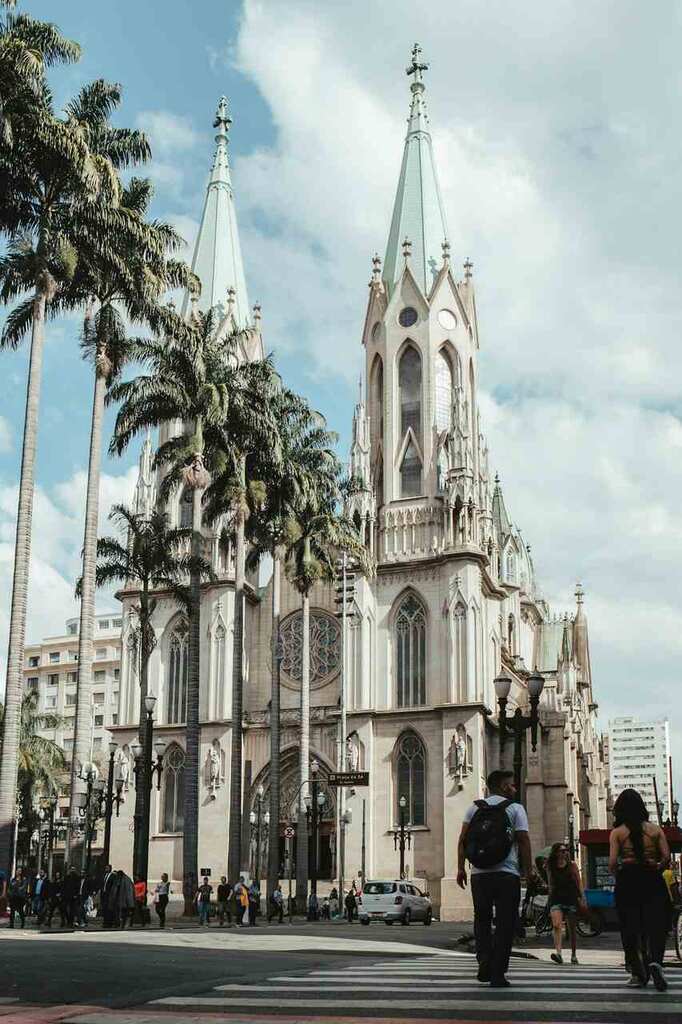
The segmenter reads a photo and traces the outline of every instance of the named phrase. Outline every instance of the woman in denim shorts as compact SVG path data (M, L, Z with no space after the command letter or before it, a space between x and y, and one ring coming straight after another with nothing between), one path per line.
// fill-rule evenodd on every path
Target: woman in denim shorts
M563 964L562 948L563 924L567 920L571 945L571 964L577 964L576 945L577 934L576 929L576 921L578 909L585 910L585 903L582 882L577 866L571 859L567 846L563 843L554 843L547 862L547 869L549 884L549 902L553 931L555 951L550 958L557 964Z

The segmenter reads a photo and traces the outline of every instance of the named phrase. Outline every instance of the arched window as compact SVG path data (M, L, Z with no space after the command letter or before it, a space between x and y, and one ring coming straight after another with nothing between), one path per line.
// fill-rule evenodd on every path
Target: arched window
M377 355L372 366L370 381L369 407L371 440L373 445L383 438L383 391L384 387L383 374L383 364L381 357Z
M182 493L180 498L179 519L179 525L181 529L191 529L193 524L193 491L189 488L185 488Z
M400 821L400 799L405 797L407 823L411 825L426 825L426 756L423 744L414 732L406 732L398 740L396 756L396 776L397 780L396 793L397 797L396 820Z
M395 621L396 650L397 698L398 708L426 704L425 668L426 664L426 617L424 606L413 594L408 594L403 600L398 610Z
M400 404L401 416L401 436L404 437L410 426L421 444L421 360L418 351L410 345L405 350L400 360L399 373Z
M399 363L399 389L401 422L400 445L404 445L407 433L411 430L419 445L421 445L421 359L417 350L410 345L404 351ZM414 441L411 437L405 449L400 469L400 497L413 497L419 495L422 489L422 463Z
M170 651L166 705L166 722L170 724L186 722L186 713L188 674L188 629L186 623L181 622L172 633L169 646Z
M506 560L506 579L510 582L515 582L516 576L516 562L514 554L511 551L507 553Z
M172 744L165 753L164 761L161 824L161 832L172 833L182 832L184 823L183 814L185 759L185 752L176 744Z
M451 360L446 350L441 348L436 355L435 378L435 402L436 424L438 430L443 431L449 429L451 421L453 386L453 377Z

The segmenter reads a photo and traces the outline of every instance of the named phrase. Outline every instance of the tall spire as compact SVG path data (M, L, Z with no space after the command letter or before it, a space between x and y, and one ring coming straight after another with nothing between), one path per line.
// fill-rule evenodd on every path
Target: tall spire
M390 289L403 272L404 261L401 257L401 244L404 238L411 242L410 269L426 296L441 266L443 242L448 239L447 225L435 165L426 107L423 74L429 66L423 62L421 47L416 43L412 52L412 62L406 70L412 80L410 88L412 96L403 156L384 264L384 278Z
M223 96L219 101L214 121L216 149L191 267L201 281L202 288L198 306L204 312L217 305L222 315L227 312L229 288L235 290L231 309L238 327L242 328L250 325L251 319L239 238L228 152L229 129L232 121L229 115L227 98ZM190 297L186 295L181 312L186 316L190 309Z

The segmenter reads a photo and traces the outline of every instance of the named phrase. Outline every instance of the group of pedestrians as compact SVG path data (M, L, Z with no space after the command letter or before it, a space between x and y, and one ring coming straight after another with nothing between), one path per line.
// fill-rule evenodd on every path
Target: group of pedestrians
M195 898L201 926L209 926L212 916L217 917L219 926L232 927L233 919L236 927L255 927L260 908L261 894L257 883L253 880L249 885L243 875L233 886L229 883L226 876L222 876L216 892L216 901L212 899L214 889L209 880L208 876L204 876L195 894ZM272 918L269 911L268 921Z
M34 874L25 873L19 866L6 885L3 895L9 911L9 928L25 927L27 918L34 918L39 925L51 928L56 913L61 927L87 927L89 912L92 906L92 893L90 885L74 868L68 870L64 877L57 871L52 879L44 869Z
M471 804L465 815L458 846L458 883L463 889L467 884L467 861L470 866L479 982L495 988L510 987L506 977L517 923L522 875L530 885L538 881L532 858L528 818L524 807L517 801L513 773L498 769L487 778L488 797ZM671 922L671 900L664 876L670 864L670 851L663 828L649 821L648 811L639 793L631 788L621 792L614 806L614 827L610 834L609 870L615 879L615 899L630 986L644 987L651 980L658 992L668 989L663 967L666 940ZM549 907L552 921L554 948L551 958L556 964L564 964L562 943L564 924L568 926L572 964L578 964L576 935L578 915L588 913L581 875L565 842L553 844L546 865Z

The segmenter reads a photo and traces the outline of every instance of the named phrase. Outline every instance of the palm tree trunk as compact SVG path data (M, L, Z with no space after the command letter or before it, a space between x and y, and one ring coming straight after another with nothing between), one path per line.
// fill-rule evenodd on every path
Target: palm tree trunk
M274 549L273 555L272 602L272 661L270 723L270 800L269 805L270 821L267 890L268 908L269 913L271 898L279 882L279 854L280 794L280 682L281 660L280 636L281 572L281 562L278 550Z
M231 764L230 775L230 806L228 860L228 880L232 884L239 880L241 865L242 803L242 723L243 701L243 648L244 626L245 535L245 517L240 498L240 506L236 519L235 542L234 644L233 651Z
M10 620L2 745L3 755L0 761L0 866L10 870L15 830L17 771L19 741L28 582L29 576L37 427L41 385L45 314L47 298L45 286L37 287L34 298L32 335L27 390L18 504Z
M199 803L199 750L200 648L201 575L196 563L190 575L190 604L188 674L186 717L186 760L183 810L184 814L183 837L183 874L184 916L193 916L196 912L194 898L198 885L198 825ZM192 554L195 560L201 556L202 522L201 507L202 491L196 486L193 490Z
M95 606L98 520L102 433L106 377L96 369L92 408L83 551L81 600L78 653L78 677L74 726L69 817L71 822L79 820L80 794L85 792L85 783L79 776L81 767L91 759L92 713L92 673ZM80 865L85 837L71 833L66 853L66 863Z
M149 582L146 578L142 584L142 590L140 596L140 696L138 730L139 743L144 744L146 715L145 706L145 698L148 692L148 670L152 647L149 635L150 626L149 619ZM145 787L140 784L135 787L133 861L133 874L142 874L146 881L146 873L141 851L142 847L149 842L149 814L145 806L146 802ZM144 822L147 826L145 835Z
M300 710L300 787L298 813L297 838L296 895L299 913L305 914L307 909L308 865L309 849L305 799L308 787L310 757L309 752L310 732L310 602L309 595L306 591L302 597L302 668Z

